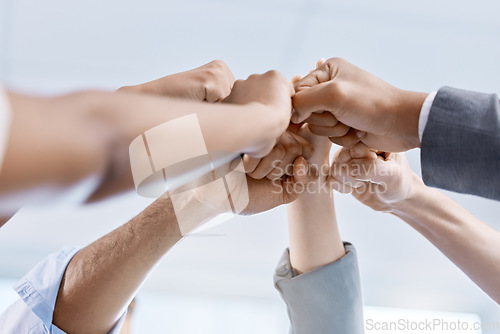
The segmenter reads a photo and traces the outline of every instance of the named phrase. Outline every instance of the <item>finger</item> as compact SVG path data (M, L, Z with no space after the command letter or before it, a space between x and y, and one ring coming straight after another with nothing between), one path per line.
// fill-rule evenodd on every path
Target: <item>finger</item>
M292 133L288 131L284 132L279 140L279 142L285 150L285 154L284 156L271 173L267 177L273 180L279 178L285 174L292 175L293 162L300 156L302 155L302 147L300 143Z
M276 166L276 165L280 163L284 157L286 152L282 145L279 142L271 151L268 155L261 159L258 165L253 172L247 174L255 179L261 179L267 176Z
M327 126L315 125L309 125L309 128L312 133L319 136L334 137L341 137L345 136L349 132L351 128L342 123L338 122L337 125L331 127Z
M362 186L366 180L361 180L351 176L351 170L352 166L348 163L346 164L333 164L330 170L330 176L334 178L342 183L347 185L352 188L356 188Z
M330 111L335 115L336 108L339 103L340 99L337 99L337 87L335 82L325 82L297 92L292 98L292 102L296 113L294 118L292 119L294 123L302 122L309 117L312 113L322 111Z
M301 154L306 160L311 158L314 153L314 146L306 139L297 133L290 132L292 133L289 133L293 136L300 146L301 148Z
M301 156L294 161L293 166L293 176L297 183L305 185L318 179L318 175L317 170L312 169L308 164L306 159Z
M321 58L317 61L316 68L318 68L325 63L326 59L325 58Z
M345 164L351 160L352 159L350 151L350 149L345 147L341 147L334 155L333 164L338 164L340 165Z
M338 145L346 147L351 147L358 143L360 139L358 137L355 130L351 128L347 133L347 134L341 137L329 137L330 141Z
M391 177L392 171L391 164L377 158L362 158L360 159L352 159L345 165L347 174L354 179L358 180L369 181L375 183L382 183L386 181L388 177Z
M304 122L309 124L312 125L330 126L335 126L338 122L338 121L333 114L327 111L323 111L325 112L316 112L311 114Z
M298 75L300 74L293 76L291 80L291 83L294 84L298 82L304 78L304 76L302 75Z
M224 87L217 87L216 84L212 83L208 83L205 88L206 95L205 97L205 101L211 103L215 103L222 100L229 95L229 87L227 87L227 95L224 91Z
M340 193L345 194L349 194L353 192L353 188L348 185L343 183L339 181L333 177L329 177L327 180L327 182L331 188Z
M255 158L245 154L242 159L243 161L245 172L246 173L250 173L254 171L258 165L261 160L260 158Z
M290 123L287 129L287 132L295 133L299 133L300 130L303 125L303 123L298 124Z
M372 158L376 158L377 156L377 151L372 149L371 149L362 142L360 141L350 148L350 152L352 157L355 158L368 158L368 157Z
M309 88L328 81L332 80L331 73L331 66L325 62L312 71L301 80L295 84L295 88L297 92L298 92L304 89Z
M383 185L378 184L369 182L367 182L364 187L360 187L353 190L352 194L355 198L364 203L371 202L372 200L373 195L379 193L383 193L387 190L385 190ZM371 208L373 208L378 211L380 211L373 207Z

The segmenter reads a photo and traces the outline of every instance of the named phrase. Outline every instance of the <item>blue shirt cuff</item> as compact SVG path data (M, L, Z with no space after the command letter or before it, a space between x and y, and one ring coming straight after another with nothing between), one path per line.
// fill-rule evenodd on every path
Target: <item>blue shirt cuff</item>
M13 287L20 297L37 317L41 320L50 333L54 332L57 333L57 329L52 324L54 308L62 278L70 261L79 250L71 247L67 247L56 253L51 254L41 262L39 263Z

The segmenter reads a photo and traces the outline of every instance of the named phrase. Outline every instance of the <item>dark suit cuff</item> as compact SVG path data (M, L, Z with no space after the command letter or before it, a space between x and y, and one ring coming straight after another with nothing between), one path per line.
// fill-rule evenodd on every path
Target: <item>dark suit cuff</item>
M498 98L495 94L486 94L461 90L449 87L443 87L438 92L431 107L428 120L423 134L421 146L421 155L422 177L425 183L430 186L462 193L472 194L494 199L500 199L500 180L497 176L500 165L499 153L500 147L500 110Z

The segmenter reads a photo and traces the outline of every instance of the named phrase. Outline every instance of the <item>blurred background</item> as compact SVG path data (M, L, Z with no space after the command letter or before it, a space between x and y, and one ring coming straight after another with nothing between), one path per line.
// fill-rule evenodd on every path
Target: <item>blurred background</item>
M237 78L244 78L253 73L277 69L289 78L312 69L319 58L342 57L401 88L430 92L444 85L491 93L500 93L500 2L493 0L443 0L439 1L361 0L340 1L336 0L194 0L172 1L144 0L71 1L53 0L0 0L0 82L9 88L25 92L50 95L85 89L114 90L124 85L141 83L169 74L194 68L215 59L225 60ZM288 243L285 207L261 215L235 218L201 235L190 236L168 254L147 281L138 296L133 328L135 333L286 333L289 326L285 308L272 284L274 267ZM343 238L355 244L358 250L365 304L378 307L479 314L483 322L500 321L500 308L432 245L402 222L390 215L372 212L347 195L335 194L337 213ZM25 208L0 230L0 313L16 296L9 288L37 262L64 245L85 245L129 220L150 202L132 192L111 200L83 207L51 206ZM500 203L472 196L448 194L483 221L500 230ZM419 150L407 154L413 169L420 172ZM499 332L484 330L488 334Z

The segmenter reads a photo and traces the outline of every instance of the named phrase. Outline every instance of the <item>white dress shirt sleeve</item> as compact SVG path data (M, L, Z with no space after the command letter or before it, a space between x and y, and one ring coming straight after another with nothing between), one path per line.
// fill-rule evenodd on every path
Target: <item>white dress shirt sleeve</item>
M423 104L421 109L419 118L418 131L420 142L422 142L423 135L425 128L426 127L432 105L434 100L437 93L437 91L435 91L428 95Z
M8 137L10 124L10 119L11 117L10 112L10 107L7 95L0 85L0 173L1 169L4 155L7 144Z

